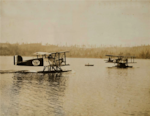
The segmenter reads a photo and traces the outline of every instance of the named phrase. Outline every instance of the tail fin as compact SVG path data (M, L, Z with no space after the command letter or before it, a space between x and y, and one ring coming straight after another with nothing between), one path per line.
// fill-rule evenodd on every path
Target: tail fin
M15 55L14 58L14 65L17 65L18 63L23 61L23 60L22 56L18 55Z

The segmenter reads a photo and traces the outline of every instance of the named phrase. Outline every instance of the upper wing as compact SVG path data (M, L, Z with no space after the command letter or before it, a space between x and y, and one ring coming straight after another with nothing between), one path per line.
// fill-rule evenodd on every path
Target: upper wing
M62 51L60 52L55 52L51 53L45 52L35 52L34 55L47 55L59 53L65 53L70 51Z
M112 55L107 55L105 56L112 57L122 57L124 56L120 56Z
M107 55L105 56L112 57L119 57L132 58L136 58L133 56L123 56L111 55Z
M63 51L59 52L52 53L50 54L61 53L66 53L70 51Z
M51 53L46 52L37 52L33 54L36 55L47 55Z
M60 52L56 52L59 53L65 53L70 51L62 51Z

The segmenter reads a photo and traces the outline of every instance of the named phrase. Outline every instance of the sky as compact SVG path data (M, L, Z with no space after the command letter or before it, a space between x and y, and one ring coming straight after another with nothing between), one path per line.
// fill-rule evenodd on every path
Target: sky
M150 44L150 0L108 0L110 1L95 0L59 0L1 0L0 5L0 43L6 42L13 43L39 43L46 44L71 45L94 45L98 46L103 45L120 45L125 46L146 45Z

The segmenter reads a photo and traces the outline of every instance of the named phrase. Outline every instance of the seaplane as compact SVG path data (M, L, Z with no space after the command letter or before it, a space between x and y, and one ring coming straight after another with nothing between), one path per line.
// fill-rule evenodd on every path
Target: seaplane
M37 73L51 73L66 72L71 71L69 70L62 70L62 68L60 67L64 66L68 66L70 65L66 63L66 53L70 52L68 51L65 51L61 52L56 52L52 53L44 52L37 52L33 54L36 55L36 58L31 59L27 60L23 60L22 56L18 55L15 55L14 58L14 65L21 66L28 66L37 67L42 66L44 67L42 71L37 71ZM48 65L44 65L44 61L46 61ZM22 72L24 72L23 70Z
M105 60L107 64L108 63L112 63L116 64L115 67L120 68L132 68L132 66L127 65L130 63L137 63L135 62L134 62L134 58L136 57L132 56L120 56L110 55L106 55L108 58L108 60ZM127 59L132 59L130 61Z

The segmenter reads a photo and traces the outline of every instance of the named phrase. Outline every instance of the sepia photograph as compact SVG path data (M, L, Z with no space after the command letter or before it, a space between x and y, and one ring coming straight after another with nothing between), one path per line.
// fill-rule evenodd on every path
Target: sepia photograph
M0 0L0 116L150 116L150 0Z

